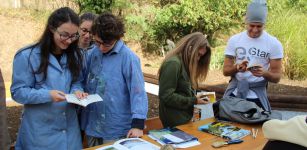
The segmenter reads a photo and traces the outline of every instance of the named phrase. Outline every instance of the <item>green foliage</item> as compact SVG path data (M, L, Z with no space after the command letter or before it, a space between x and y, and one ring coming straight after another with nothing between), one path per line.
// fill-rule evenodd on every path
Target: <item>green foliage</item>
M155 34L157 42L159 45L164 43L166 39L170 39L176 41L183 36L193 32L199 31L204 33L208 35L211 41L215 32L221 30L226 30L231 27L239 24L243 17L242 17L245 12L245 7L241 7L246 5L246 1L222 0L224 1L209 0L203 1L205 0L181 0L177 3L167 5L158 11L157 10L155 21L153 27Z
M99 14L105 11L109 11L120 16L122 16L124 10L129 9L131 8L132 4L129 0L75 0L79 7L80 12L92 12L98 14Z
M305 12L303 13L307 13L307 0L288 0L287 3L288 7L292 8L290 7L292 7L299 10L300 11Z
M290 79L305 79L307 76L307 47L306 42L307 44L307 29L306 31L307 26L305 22L307 22L307 16L302 11L296 10L291 9L291 10L286 11L269 15L267 27L268 32L277 37L281 42L283 46L284 50L284 58L283 62L284 72L286 76Z
M79 6L80 12L93 12L99 14L102 12L107 11L111 11L111 7L114 3L114 0L76 0L76 2Z
M152 27L152 25L154 21L154 13L155 15L157 9L152 5L147 5L142 7L134 6L134 11L129 14L125 16L125 20L126 32L125 36L126 40L130 40L139 41L141 44L144 49L145 47L148 52L152 52L156 50L158 48L156 47L152 47L155 46L154 38L154 31Z
M162 6L162 7L169 4L173 4L179 2L179 0L160 0L160 6Z
M225 46L219 46L221 47L217 47L213 49L212 50L210 65L210 69L215 70L221 70L223 68L224 58L224 54Z

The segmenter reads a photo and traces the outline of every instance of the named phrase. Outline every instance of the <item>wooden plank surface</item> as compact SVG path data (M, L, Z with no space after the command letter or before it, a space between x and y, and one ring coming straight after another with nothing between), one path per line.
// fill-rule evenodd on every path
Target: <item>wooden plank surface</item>
M199 131L198 132L198 127L205 124L210 123L215 121L214 117L209 119L207 119L192 123L193 122L184 125L178 126L178 128L192 135L196 136L201 144L202 145L195 146L190 148L186 148L186 150L211 150L216 149L211 146L212 143L218 140L222 140L222 138L206 133ZM230 145L220 148L217 149L222 150L262 150L267 141L268 140L264 138L262 131L261 125L246 125L235 123L230 123L236 126L240 127L244 129L251 130L252 128L256 128L259 130L257 136L254 140L251 135L249 135L243 138L244 142L243 143ZM145 135L141 138L159 146L161 146L155 141L151 139L146 135ZM106 144L104 145L98 146L86 149L87 150L94 150L98 148L104 146L109 145L111 144Z

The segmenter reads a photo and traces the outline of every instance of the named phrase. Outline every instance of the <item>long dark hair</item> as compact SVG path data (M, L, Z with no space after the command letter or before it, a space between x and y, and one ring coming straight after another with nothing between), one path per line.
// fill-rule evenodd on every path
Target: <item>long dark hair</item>
M49 16L47 24L43 33L41 37L37 43L32 46L32 48L38 46L40 47L41 51L41 62L39 67L38 70L34 71L35 75L36 74L44 73L43 80L43 82L46 78L47 76L47 70L49 63L49 54L54 51L55 51L56 47L52 30L56 29L57 28L63 24L69 22L74 24L78 27L80 23L78 15L71 9L67 7L63 7L56 10ZM78 39L70 44L68 48L63 52L67 54L67 61L69 69L72 75L73 82L76 81L79 75L82 68L82 62L83 60L82 55L79 48L78 47Z

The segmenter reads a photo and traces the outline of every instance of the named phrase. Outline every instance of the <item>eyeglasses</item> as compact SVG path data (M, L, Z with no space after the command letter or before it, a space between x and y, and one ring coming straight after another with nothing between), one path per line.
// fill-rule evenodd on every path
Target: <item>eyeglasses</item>
M86 35L88 32L91 36L92 35L92 31L87 30L89 29L84 28L80 28L81 32L82 30L82 35Z
M106 47L112 47L117 40L104 41L100 41L93 39L93 40L98 47L100 47L102 45Z
M70 35L67 33L62 33L60 32L56 29L55 31L60 35L60 39L63 41L70 39L73 41L77 40L80 36L79 33L77 33Z

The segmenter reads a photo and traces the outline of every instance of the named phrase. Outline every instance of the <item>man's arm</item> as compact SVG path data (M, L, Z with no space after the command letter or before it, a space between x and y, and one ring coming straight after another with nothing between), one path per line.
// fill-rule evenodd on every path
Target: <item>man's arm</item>
M268 71L264 71L263 76L263 77L269 81L274 83L278 83L280 80L282 73L282 59L271 59L270 62L270 67Z
M226 55L225 54L224 62L223 71L223 75L226 76L232 76L236 74L238 72L237 67L235 63L235 58L234 56Z

